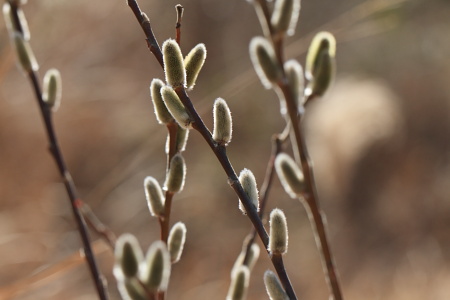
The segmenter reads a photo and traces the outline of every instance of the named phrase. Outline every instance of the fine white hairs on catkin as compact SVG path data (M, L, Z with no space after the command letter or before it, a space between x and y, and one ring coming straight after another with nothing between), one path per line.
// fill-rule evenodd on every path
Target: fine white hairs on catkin
M164 70L167 84L174 88L181 86L185 86L186 82L186 73L185 69L184 62L181 50L177 42L172 39L168 39L163 43L162 48L164 66Z
M299 17L301 5L301 0L277 0L275 3L274 10L271 19L271 23L276 33L286 33L291 36L295 34L295 28Z
M299 197L305 188L304 177L302 172L293 159L288 155L284 153L277 154L275 161L275 168L279 178L286 192L293 198Z
M152 216L161 217L164 213L164 204L165 200L163 192L158 182L155 178L149 176L144 179L144 186L146 198L149 209Z
M161 94L161 90L165 85L163 81L157 78L153 79L150 85L150 90L151 98L153 103L154 109L155 114L157 119L160 124L166 124L174 121L174 119L171 114L168 110L164 101Z
M267 293L270 299L271 300L289 300L288 296L284 290L280 281L275 273L269 270L267 270L264 275L264 281Z
M174 263L178 262L182 254L186 238L186 228L185 224L181 222L177 222L172 228L170 231L168 239L168 247L171 259L171 262Z
M214 121L213 138L218 144L223 145L227 145L231 141L232 135L232 119L230 110L225 100L219 98L215 100L213 111Z
M186 165L183 156L178 152L171 160L168 172L166 176L165 189L170 192L175 193L181 192L184 186L185 179L186 175Z
M186 85L188 89L192 89L196 82L198 76L205 61L207 53L205 45L201 43L195 46L187 55L184 60L184 64L186 72Z
M281 77L281 71L276 61L275 53L272 45L266 38L262 37L255 37L251 40L249 49L250 53L250 57L256 72L259 77L261 82L265 88L270 89L274 83L278 81Z
M288 242L288 234L287 223L286 218L282 210L278 209L273 209L270 215L270 225L269 242L268 249L270 253L278 255L284 254L287 252Z
M259 211L259 196L257 187L256 180L252 172L248 169L243 169L240 174L239 176L239 180L242 186L244 191L247 195L253 206L256 211ZM239 201L239 209L245 214L247 213L242 201Z
M179 125L185 129L190 128L192 121L191 117L183 104L177 94L172 87L168 86L161 87L161 94L164 102L166 106L170 113Z
M170 255L166 245L163 241L158 240L154 242L149 248L145 258L146 264L146 268L143 273L141 280L149 290L153 292L160 291L166 291L168 284L171 270L171 266Z

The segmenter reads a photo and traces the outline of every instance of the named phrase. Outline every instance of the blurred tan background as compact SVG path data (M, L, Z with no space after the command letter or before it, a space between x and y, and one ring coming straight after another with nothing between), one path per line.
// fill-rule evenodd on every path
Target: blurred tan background
M330 238L346 299L421 299L450 300L450 112L450 1L441 0L382 1L377 0L303 0L297 34L287 40L287 56L303 63L305 51L314 33L323 29L335 32L338 42L336 83L326 97L309 107L305 121L311 153L315 164L321 204L328 217ZM40 75L53 66L61 71L63 80L63 102L55 118L56 129L71 172L83 198L104 222L118 234L129 232L137 235L144 249L159 236L159 225L148 213L142 184L145 176L151 175L163 182L165 166L164 148L166 129L156 123L148 89L152 77L164 77L161 69L147 49L142 32L125 1L73 1L31 0L24 8L31 31L31 43L40 64ZM29 84L16 68L4 24L0 21L0 299L96 299L85 263L75 260L80 244L64 190L48 151L43 127ZM215 1L211 0L172 1L148 0L139 4L149 16L159 42L174 36L175 4L181 3L185 8L182 31L182 49L186 53L199 42L207 44L208 56L191 98L209 127L212 123L212 103L217 96L226 99L233 113L234 133L228 152L237 172L245 167L251 169L261 185L270 151L270 135L282 130L283 124L275 94L262 88L248 58L248 44L251 37L261 33L253 8L244 0ZM237 210L237 200L216 160L198 134L192 131L185 155L188 167L186 187L174 203L172 221L184 221L189 229L182 261L174 265L167 299L225 299L231 268L251 223ZM301 205L287 196L276 179L270 197L269 207L281 207L286 211L290 231L289 252L286 256L287 268L299 299L327 299L328 293L310 226ZM263 272L270 267L264 252L253 272L248 299L267 299L262 281ZM111 251L99 250L98 259L109 283L110 299L119 299L111 269L113 264ZM48 268L56 271L31 285L28 280Z

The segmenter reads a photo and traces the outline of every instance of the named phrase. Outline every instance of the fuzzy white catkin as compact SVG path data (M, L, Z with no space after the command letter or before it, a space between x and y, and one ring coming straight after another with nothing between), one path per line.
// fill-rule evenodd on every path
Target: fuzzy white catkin
M163 241L158 240L154 242L149 248L145 258L146 267L141 278L142 281L150 291L166 291L168 285L171 269L170 255L166 245Z
M284 65L286 76L288 80L288 83L290 87L295 100L296 100L297 106L304 104L304 80L303 69L300 63L296 59L292 59L287 61Z
M271 300L289 300L288 296L284 290L277 276L273 271L267 270L264 275L264 281L267 293L270 299Z
M286 218L282 210L278 209L274 209L270 214L270 225L269 242L268 249L270 253L275 254L284 254L287 252L288 242L288 234L287 223Z
M170 231L168 239L168 247L170 254L172 264L173 263L175 263L179 261L182 254L186 238L186 228L185 224L181 222L177 222L172 228Z
M180 99L174 90L169 86L165 86L161 88L161 94L164 102L166 106L170 113L181 127L186 128L184 129L190 128L192 122L191 117L184 106Z
M177 42L172 39L168 39L163 43L162 48L164 67L165 75L167 84L175 88L180 86L184 86L186 82L186 73L185 69L184 62L181 50Z
M155 178L149 176L144 179L144 186L146 198L150 213L153 216L162 216L164 212L164 206L165 198L162 190L159 183Z
M6 25L10 38L14 39L14 34L21 34L24 40L29 42L30 38L30 34L27 20L23 11L19 6L17 9L17 15L19 24L13 21L11 6L9 2L5 2L2 9L4 18Z
M187 55L184 60L184 64L186 71L186 85L188 89L192 89L196 82L198 76L205 61L207 53L205 45L202 43L195 46Z
M261 82L266 89L270 89L273 83L277 82L281 77L281 71L276 61L275 54L272 44L265 38L261 37L254 37L250 43L249 50L251 59L256 72L259 77Z
M250 275L250 272L247 266L240 266L237 270L234 277L232 278L230 287L227 295L226 300L242 300L246 299L246 296L248 288Z
M274 10L271 19L271 23L275 31L283 33L287 32L291 37L295 33L295 29L299 16L300 12L301 4L300 0L277 0L275 3Z
M168 172L166 176L165 187L166 190L173 193L181 192L184 186L185 179L186 175L186 167L184 159L180 153L178 153L171 159L170 166Z
M259 211L259 195L257 187L256 180L253 174L250 170L245 168L241 172L239 176L239 180L242 186L244 191L247 195L254 207L256 211ZM245 214L246 214L246 210L244 206L240 200L239 203L239 209Z
M326 92L333 81L335 73L335 60L336 42L334 36L328 32L319 32L314 38L308 51L307 57L305 74L309 82L306 92L307 95L315 94L314 95L322 96Z
M161 94L161 90L165 85L163 81L157 78L153 79L150 85L150 90L151 98L153 103L154 109L155 114L157 119L160 124L166 124L174 121L174 119L168 110L164 101Z
M15 33L13 38L16 52L17 54L19 65L21 67L25 74L27 74L34 71L38 71L39 66L29 43L25 40L21 34Z
M48 107L52 109L53 112L56 112L60 106L62 94L62 81L61 76L59 70L53 68L48 70L45 75L43 81L43 91L42 98Z
M297 198L303 192L305 188L304 177L302 172L293 159L288 155L284 153L277 154L275 161L275 168L279 178L286 192L293 198Z
M134 235L130 234L123 234L117 239L114 251L116 260L113 273L118 281L122 281L126 278L136 276L139 270L139 266L143 260L143 254L141 248L137 239Z
M219 98L215 100L213 111L214 121L213 138L218 144L223 145L227 145L231 141L232 135L232 119L230 110L225 100Z

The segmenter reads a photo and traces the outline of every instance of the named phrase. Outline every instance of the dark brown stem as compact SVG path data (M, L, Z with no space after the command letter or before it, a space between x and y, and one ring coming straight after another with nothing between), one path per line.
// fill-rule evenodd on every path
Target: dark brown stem
M297 124L297 126L292 126L295 138L296 144L292 146L299 151L300 159L305 181L306 189L303 196L311 213L312 217L311 220L315 235L318 248L322 255L322 263L326 277L327 282L329 285L331 293L333 296L334 300L342 300L342 295L334 263L326 233L325 226L321 214L311 160L308 153L306 144L302 129L297 107L295 99L293 99L290 87L286 84L280 83L279 85L285 97L289 116L292 124Z
M265 177L262 185L260 191L260 208L259 215L262 220L264 213L268 198L268 195L273 181L274 175L274 162L276 157L281 150L282 141L280 138L280 134L277 134L272 137L272 152L267 165L266 170ZM249 235L250 237L246 246L246 253L243 262L244 266L249 264L250 252L252 245L256 238L256 231L253 226Z
M180 46L181 38L181 23L184 9L182 5L178 4L175 6L177 14L176 31L176 41Z
M127 0L128 7L130 7L144 32L149 50L153 53L160 65L164 68L163 56L158 43L153 33L150 22L149 18L141 11L138 4L136 0Z
M267 249L269 237L256 210L247 195L244 191L232 166L226 154L226 150L224 146L218 144L213 140L210 132L204 124L201 118L193 106L192 103L183 87L178 87L175 90L189 113L193 119L193 128L199 132L215 154L219 162L227 175L229 183L242 202L247 212L249 218L253 224L265 247ZM297 298L282 263L282 257L278 260L271 260L281 280L288 295L291 300L296 300ZM138 21L141 22L142 14L137 4L136 0L128 0L128 4L133 11ZM146 34L148 41L151 45L157 45L156 40L152 41L148 40L154 38L153 34L149 35ZM154 51L150 50L155 56L158 59L157 53L161 54L161 51ZM146 23L150 28L146 29L151 32L150 22L148 21Z
M74 182L67 168L62 155L53 126L50 109L45 104L42 98L42 94L38 79L35 72L30 72L28 75L33 87L34 92L39 105L42 117L44 122L49 144L49 149L56 163L59 172L63 180L70 202L72 210L81 238L83 245L84 254L89 267L90 272L96 288L99 299L104 300L109 299L106 291L105 280L98 267L91 247L89 235L85 221L80 211L80 207L82 203L78 197Z
M89 234L86 224L80 209L83 203L79 197L73 180L67 168L61 151L58 142L56 134L54 129L51 110L44 102L42 96L42 92L37 75L36 71L29 71L27 75L30 81L35 94L44 124L49 144L49 150L54 159L61 177L63 181L69 198L72 211L82 241L84 254L100 300L108 300L108 295L106 291L105 280L99 269L91 246ZM23 30L20 24L18 16L18 7L15 3L11 1L11 8L12 18L17 24L16 29L23 34Z
M210 131L209 131L193 106L183 86L175 89L182 102L194 121L192 127L200 133L208 144L222 166L228 178L228 182L238 196L246 210L247 214L264 245L265 249L267 249L269 237L262 223L261 219L247 195L244 191L232 166L227 156L225 147L216 143L212 138ZM296 296L284 267L282 257L278 259L272 259L272 262L285 289L288 295L291 300L297 300Z
M329 284L330 290L334 300L342 300L342 296L331 252L327 238L324 223L321 214L313 172L312 162L308 154L306 145L300 121L300 116L298 112L297 103L293 96L284 72L284 64L283 47L284 35L274 34L273 26L271 26L269 17L265 14L266 24L263 24L262 28L269 27L264 33L268 39L269 35L265 32L269 31L272 42L280 70L282 70L282 78L277 84L282 93L287 106L289 119L294 133L295 141L292 146L295 156L300 158L300 161L305 178L305 183L307 187L304 196L310 213L309 214L319 251L321 252L322 262L327 283ZM267 9L267 3L263 0L258 0L259 5L255 5L259 16L258 6L263 10ZM316 95L309 95L307 103Z

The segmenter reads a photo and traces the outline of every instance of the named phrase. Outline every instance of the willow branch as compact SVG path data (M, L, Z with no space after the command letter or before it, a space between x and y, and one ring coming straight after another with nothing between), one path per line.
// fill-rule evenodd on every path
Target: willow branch
M43 101L42 94L38 79L35 72L31 71L28 75L33 87L34 92L40 108L42 118L44 122L49 144L49 149L55 161L67 192L72 210L82 242L85 257L89 267L90 272L96 288L99 299L104 300L109 299L106 291L105 280L99 269L94 255L92 249L86 223L81 213L80 208L82 204L81 200L78 198L78 194L73 180L67 168L60 149L54 129L50 110Z

